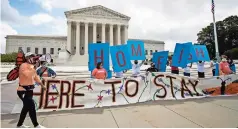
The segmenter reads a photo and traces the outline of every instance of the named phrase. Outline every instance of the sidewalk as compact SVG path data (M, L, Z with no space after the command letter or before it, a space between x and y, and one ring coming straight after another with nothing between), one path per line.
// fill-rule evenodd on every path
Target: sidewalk
M80 110L58 111L38 114L38 121L43 125L47 127L65 128L70 127L85 127L83 128L92 127L102 127L115 127L113 128L122 127L126 127L130 128L135 127L189 127L221 127L219 128L228 127L238 127L238 96L231 97L218 97L210 98L198 99L171 101L159 101L149 102L123 106L103 108L86 109ZM1 126L6 128L15 127L17 121L19 117L19 114L14 114L10 115L2 115ZM28 117L25 122L26 125L32 125L30 120Z

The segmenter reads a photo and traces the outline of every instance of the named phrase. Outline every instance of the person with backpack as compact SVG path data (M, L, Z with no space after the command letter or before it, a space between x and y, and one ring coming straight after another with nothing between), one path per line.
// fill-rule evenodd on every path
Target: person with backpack
M21 111L19 120L17 124L17 128L29 128L29 126L22 125L25 119L28 112L31 120L35 128L45 128L38 123L36 115L36 111L35 104L33 99L33 95L34 85L36 81L40 86L41 86L43 90L46 90L46 88L40 79L36 72L35 67L36 62L34 58L35 58L35 54L29 52L25 54L25 56L26 62L22 63L19 68L19 85L17 89L17 93L18 97L22 100L23 104L23 107Z
M41 78L44 77L56 77L56 72L50 68L46 66L47 62L45 61L41 61L40 64L41 65L37 70L37 76L38 74Z

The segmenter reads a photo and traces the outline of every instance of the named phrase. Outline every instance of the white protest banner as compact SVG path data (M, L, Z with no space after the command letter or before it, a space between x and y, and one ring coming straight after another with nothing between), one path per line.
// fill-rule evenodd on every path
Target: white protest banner
M54 79L46 78L44 83L47 87L47 91L43 91L38 85L34 90L34 94L33 98L38 112L43 112L55 110L66 110L79 109L100 107L109 106L123 105L154 100L166 100L171 99L175 100L178 99L199 98L204 97L212 95L220 95L220 92L222 80L218 78L204 79L200 79L190 78L172 74L160 73L147 74L141 75L137 77L125 77L121 79L95 80L97 79ZM227 75L225 80L227 80L226 85L227 90L224 92L227 94L238 94L238 83L233 82L238 79L238 75ZM13 109L12 113L18 113L21 111L22 105L21 103L17 103Z

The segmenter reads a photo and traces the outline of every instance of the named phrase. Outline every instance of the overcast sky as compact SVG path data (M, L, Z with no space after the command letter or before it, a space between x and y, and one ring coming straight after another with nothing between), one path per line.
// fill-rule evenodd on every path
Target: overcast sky
M164 41L165 43L165 50L173 51L176 42L187 42L189 41L196 42L198 32L204 27L212 22L211 4L211 0L119 0L47 0L1 0L1 47L1 52L5 52L5 36L12 34L46 35L67 35L66 22L64 11L96 5L101 5L124 14L131 17L129 24L129 38L150 39ZM238 14L238 0L214 0L215 2L216 20L222 20L228 16Z

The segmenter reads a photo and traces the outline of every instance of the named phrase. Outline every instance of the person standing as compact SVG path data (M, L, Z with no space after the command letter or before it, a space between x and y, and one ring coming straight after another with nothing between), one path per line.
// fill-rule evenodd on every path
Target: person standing
M96 68L93 70L92 75L92 76L97 79L101 79L105 80L107 77L107 72L103 67L103 66L102 62L98 62Z
M171 68L171 73L175 74L179 74L179 68L174 66L172 66L172 59L173 55L171 55L171 57L169 59L168 63Z
M205 78L204 68L205 62L203 61L199 61L197 64L198 73L198 77L201 78Z
M211 69L212 67L212 72L213 76L217 76L216 73L216 69L218 68L216 68L218 64L217 59L215 57L213 61L211 61L210 66Z
M184 76L186 76L190 77L190 68L192 67L192 63L189 65L188 63L187 65L184 69Z
M36 72L34 65L36 63L34 59L35 55L29 52L25 54L25 57L27 62L20 65L19 70L19 85L17 89L17 93L19 97L22 101L23 103L23 107L21 111L19 120L17 124L17 128L28 128L29 126L22 125L25 119L28 112L31 120L34 126L34 127L41 128L45 128L45 127L40 125L37 121L35 105L33 98L33 91L35 82L36 82L45 90L46 88L41 81L39 77Z
M226 58L222 58L222 61L220 62L219 67L220 75L227 75L232 74L232 72L230 68L228 63L227 62Z
M229 65L229 66L233 73L236 73L236 68L232 58L228 58L228 61L227 61Z
M134 62L134 64L132 64L132 76L138 76L140 73L140 69L144 62L143 60L139 65L137 60L134 61Z

